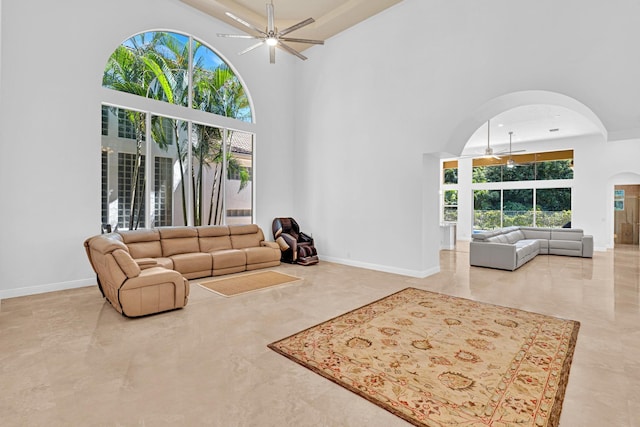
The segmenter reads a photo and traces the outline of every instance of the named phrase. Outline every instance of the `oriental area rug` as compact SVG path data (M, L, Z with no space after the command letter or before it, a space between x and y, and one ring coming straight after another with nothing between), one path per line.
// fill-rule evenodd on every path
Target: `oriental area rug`
M496 427L519 426L554 427L558 424L579 328L578 322L411 288L406 289L271 344L269 348L417 426L463 426L468 427L491 426Z
M288 283L298 282L302 280L301 278L274 271L269 270L217 279L212 279L204 281L198 281L197 283L206 289L227 297L242 294Z

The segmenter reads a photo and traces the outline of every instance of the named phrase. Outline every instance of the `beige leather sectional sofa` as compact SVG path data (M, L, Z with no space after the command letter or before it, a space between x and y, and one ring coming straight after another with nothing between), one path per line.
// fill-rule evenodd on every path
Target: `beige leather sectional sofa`
M508 227L508 228L473 234L470 244L470 265L509 270L513 271L532 259L539 254L560 255L592 258L593 254L593 237L584 233L582 229L523 227Z
M96 273L102 293L118 312L129 317L139 316L184 307L187 303L189 291L188 279L215 276L280 265L281 250L276 243L265 241L263 232L256 224L228 226L171 227L118 232L91 237L84 242L91 265Z

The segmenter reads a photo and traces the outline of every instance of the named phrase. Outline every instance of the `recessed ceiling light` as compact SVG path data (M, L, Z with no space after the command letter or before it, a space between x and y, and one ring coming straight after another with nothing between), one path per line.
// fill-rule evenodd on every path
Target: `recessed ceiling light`
M554 129L549 129L549 132L558 132L559 130L559 128L552 128Z
M505 125L503 124L498 124L498 127L502 127Z

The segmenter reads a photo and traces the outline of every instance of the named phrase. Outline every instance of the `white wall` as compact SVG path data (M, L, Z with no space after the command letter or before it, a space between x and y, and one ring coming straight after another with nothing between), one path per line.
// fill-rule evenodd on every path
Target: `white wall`
M143 30L168 29L191 34L208 43L230 61L246 84L254 101L256 122L255 176L257 222L269 237L272 218L292 211L292 170L281 165L291 164L293 97L292 75L295 58L280 54L275 65L269 65L267 53L256 51L241 57L236 54L247 46L242 41L218 38L215 33L238 31L176 0L115 0L98 7L92 2L65 0L53 3L45 0L2 2L2 22L0 115L3 124L0 128L1 155L0 160L1 196L0 223L3 227L0 243L0 298L87 285L95 283L83 246L85 238L100 232L100 143L101 103L105 91L101 87L102 72L109 55L123 40Z
M544 91L569 97L586 106L600 120L612 140L623 135L640 135L640 108L637 101L640 90L640 57L633 55L629 42L640 37L640 3L617 0L606 2L570 0L560 1L515 2L504 0L489 2L407 0L328 40L324 46L311 49L311 62L298 70L297 95L296 162L300 167L296 177L296 210L299 222L316 234L319 251L333 260L419 276L437 271L439 263L437 248L439 242L430 209L438 209L438 193L423 170L423 155L433 153L459 153L475 129L459 134L465 123L486 121L481 107L503 95L523 91ZM576 189L575 222L598 236L597 245L606 242L606 176L600 177L591 169L603 161L595 149L586 148L577 155L576 180L584 179L584 186Z
M519 2L500 0L489 2L407 0L305 52L306 63L280 53L275 66L257 52L237 57L242 41L216 38L216 32L237 32L177 0L114 0L98 8L91 2L34 0L1 2L0 91L0 174L1 196L0 223L4 227L0 245L0 298L92 283L92 274L82 248L83 239L100 231L100 103L105 92L100 88L103 66L109 54L121 41L138 32L153 29L167 29L190 33L208 42L231 61L248 86L256 106L256 210L258 223L268 235L273 216L295 216L304 229L314 233L319 251L327 259L419 276L438 271L438 187L433 153L459 151L471 135L457 134L463 122L478 120L479 107L505 94L536 89L565 95L586 105L602 122L611 140L640 136L640 56L634 54L632 41L640 39L640 2L582 0ZM637 154L636 142L602 143L608 155L594 148L578 153L575 161L586 166L575 179L585 179L590 192L575 206L576 220L602 237L607 231L607 183L621 157L630 173L639 172L627 151ZM599 179L587 165L603 165L612 173Z

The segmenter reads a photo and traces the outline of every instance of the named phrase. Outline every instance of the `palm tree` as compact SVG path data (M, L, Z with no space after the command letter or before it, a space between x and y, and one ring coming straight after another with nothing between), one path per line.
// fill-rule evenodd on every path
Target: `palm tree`
M121 45L114 52L108 60L103 77L103 86L122 91L144 96L146 84L145 79L145 66L138 53L134 50ZM129 216L128 228L137 229L142 219L142 211L146 181L142 172L142 149L145 137L145 117L144 113L123 109L125 118L133 127L135 135L135 156L130 191L131 195L128 208Z

